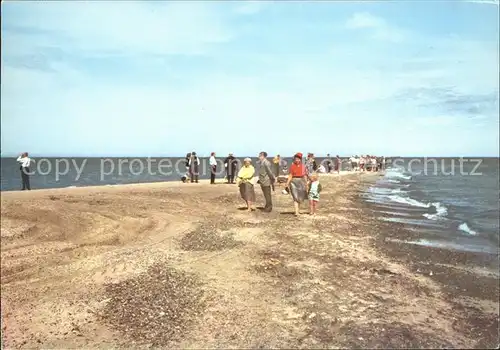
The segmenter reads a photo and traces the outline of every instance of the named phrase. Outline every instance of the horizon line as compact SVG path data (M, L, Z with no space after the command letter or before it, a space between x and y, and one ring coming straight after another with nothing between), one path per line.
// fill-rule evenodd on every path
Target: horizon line
M30 155L31 158L169 158L185 158L185 155L136 155L132 156L128 155L76 155L72 156L66 155L67 156L59 155L36 155L34 156ZM472 157L483 158L500 158L500 155L446 155L448 156L438 155L392 155L383 157L388 158L461 158L468 158ZM0 155L0 158L16 158L19 154L13 155ZM235 158L244 157L252 157L256 158L259 156L240 155L242 156L235 155ZM203 158L207 158L211 155L201 155L197 154L198 157ZM293 154L291 155L280 155L281 157L292 158ZM325 157L328 155L317 155L312 152L316 157ZM353 155L345 156L340 155L341 158L346 157L350 157ZM276 156L268 154L268 158ZM332 158L337 156L329 154ZM222 156L216 156L217 157L224 157ZM357 156L359 154L353 154ZM381 155L375 155L378 157Z

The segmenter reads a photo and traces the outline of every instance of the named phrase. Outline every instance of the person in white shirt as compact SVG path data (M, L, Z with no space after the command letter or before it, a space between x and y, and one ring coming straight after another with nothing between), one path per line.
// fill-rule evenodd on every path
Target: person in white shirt
M357 167L356 165L357 161L356 163L356 158L353 156L351 156L349 160L350 162L351 167L351 171L354 171L358 169L356 169Z
M30 171L29 167L31 163L31 159L28 157L28 153L24 152L17 158L17 162L21 163L20 164L20 168L22 181L22 190L31 190L30 185L30 178L29 180Z
M211 184L215 184L215 179L217 167L217 162L215 156L216 156L215 152L212 152L209 161L209 163L211 171L211 177L210 182Z

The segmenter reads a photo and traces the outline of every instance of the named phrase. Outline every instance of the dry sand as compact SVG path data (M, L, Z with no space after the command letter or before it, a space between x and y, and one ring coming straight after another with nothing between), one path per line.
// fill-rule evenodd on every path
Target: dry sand
M60 189L2 193L1 261L2 340L5 348L92 348L165 346L185 348L298 348L353 347L357 348L446 347L492 347L498 345L498 278L473 274L460 264L468 255L456 262L447 255L433 266L433 259L444 251L426 255L413 246L384 243L385 233L395 227L370 219L370 212L358 198L358 193L377 178L377 174L352 174L347 176L322 176L323 190L318 216L294 218L291 197L277 190L273 196L275 210L269 214L258 211L251 214L239 208L243 205L235 185L163 183ZM449 280L474 284L470 293L464 292ZM258 205L263 199L260 189L256 187ZM435 273L429 274L429 262Z

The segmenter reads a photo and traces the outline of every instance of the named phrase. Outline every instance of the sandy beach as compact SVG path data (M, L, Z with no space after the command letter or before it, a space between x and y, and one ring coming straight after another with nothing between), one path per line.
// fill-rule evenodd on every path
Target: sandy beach
M377 173L345 173L338 175L321 176L323 190L318 214L314 217L305 214L294 218L292 199L277 189L273 195L274 212L245 212L236 186L222 183L211 185L203 180L197 185L174 182L9 192L2 193L1 221L1 281L2 341L5 348L104 348L117 347L236 348L494 348L498 346L499 280L488 268L497 256L455 252L398 243L390 239L408 239L412 234L401 225L376 220L358 195L381 175ZM256 185L257 206L264 204L261 190Z

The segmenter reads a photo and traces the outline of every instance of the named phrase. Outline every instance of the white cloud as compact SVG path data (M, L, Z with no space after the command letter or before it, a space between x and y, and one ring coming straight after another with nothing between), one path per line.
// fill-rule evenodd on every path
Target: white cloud
M337 43L335 52L327 54L274 55L245 49L245 42L223 45L238 38L238 26L231 24L236 12L244 18L261 10L262 3L244 3L236 8L231 4L223 11L218 11L217 3L158 3L154 9L149 3L87 3L83 6L67 2L51 2L42 4L30 3L33 15L15 18L4 16L3 20L40 30L38 34L21 32L2 33L2 52L12 56L37 54L41 46L57 47L95 58L113 51L136 58L141 69L153 63L165 76L165 81L135 83L125 71L122 79L97 74L81 64L64 60L50 62L53 72L2 64L2 150L26 149L21 142L36 142L42 150L45 145L56 144L75 149L76 145L88 144L87 153L97 150L110 154L131 154L146 147L178 153L178 149L209 147L218 153L228 151L228 135L234 135L235 142L229 146L237 153L261 151L262 143L238 139L242 134L261 135L263 128L274 130L280 137L266 146L268 152L290 153L300 149L323 152L328 135L335 133L335 147L345 147L348 153L384 152L385 142L374 144L369 136L376 132L398 136L399 128L410 127L417 129L456 125L455 115L433 117L433 110L424 115L418 103L437 104L437 99L425 100L416 95L403 101L394 98L402 91L443 85L454 86L463 93L488 92L495 82L491 72L495 63L490 51L458 38L442 43L431 37L411 44L424 47L423 56L415 59L405 51L392 49L389 56L371 42L369 47L352 42ZM352 30L364 30L378 40L396 42L407 38L406 33L383 19L367 13L357 13L347 22L346 27ZM179 59L179 63L166 63L164 56L173 53L198 54L210 52L203 67ZM18 131L26 119L34 133L28 138L18 138ZM318 137L306 137L303 131L311 125L318 130ZM424 51L429 45L436 45L440 50ZM290 145L285 141L291 138L299 141ZM182 84L176 84L171 77L179 78ZM246 63L237 62L239 57L245 57ZM346 39L351 34L343 28ZM456 63L459 56L464 64ZM123 137L110 138L110 134Z
M371 37L378 40L392 42L400 42L404 40L408 33L394 26L389 25L385 19L373 15L367 12L359 12L354 14L346 21L345 26L347 29L354 30L367 30L371 31Z
M64 39L65 49L69 47L96 52L129 52L134 51L153 54L200 53L210 44L226 42L233 38L234 33L225 23L222 13L205 3L189 2L184 3L170 2L157 3L123 2L54 2L43 3L34 2L3 4L3 9L8 6L30 14L25 16L5 17L12 24L37 30L46 42L56 45Z
M362 12L360 13L355 13L352 17L347 20L346 25L348 29L371 28L377 28L386 27L387 25L386 21L383 19L366 12Z
M463 0L466 2L481 4L494 5L498 6L500 5L500 1L498 0Z

